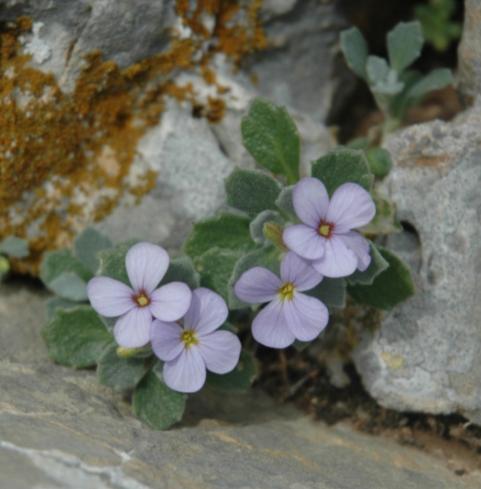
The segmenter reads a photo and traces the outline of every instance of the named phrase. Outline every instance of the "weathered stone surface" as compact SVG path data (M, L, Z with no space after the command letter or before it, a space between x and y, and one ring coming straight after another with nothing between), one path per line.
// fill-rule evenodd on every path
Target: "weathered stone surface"
M128 406L108 390L97 385L93 373L73 371L50 365L36 367L2 361L0 368L0 486L10 489L53 488L82 489L90 488L103 489L226 489L399 489L475 489L481 482L479 474L473 474L460 478L448 470L441 461L410 448L400 446L392 442L355 433L346 427L327 428L289 409L279 409L261 395L211 397L207 400L199 398L193 400L185 425L167 432L153 432L130 416Z
M34 363L48 360L45 345L39 333L46 320L46 302L48 295L45 291L35 287L17 283L8 285L0 283L0 359L7 359L13 361Z
M6 112L25 109L36 131L31 137L39 144L43 139L49 148L38 147L34 154L49 155L52 146L61 148L54 164L42 159L38 164L52 172L24 189L15 202L9 202L0 216L0 232L25 232L37 256L46 248L67 246L73 235L95 221L116 240L134 236L178 246L193 219L213 213L222 201L223 180L236 164L253 164L241 144L240 120L253 97L260 94L288 107L295 114L303 141L303 163L316 158L333 144L323 123L330 109L332 94L338 89L337 36L344 25L333 2L299 1L265 2L259 14L268 44L266 49L249 57L245 52L241 70L235 67L237 54L229 55L232 46L218 52L201 66L199 61L215 41L209 38L218 19L205 12L200 21L208 33L204 38L184 24L176 12L175 0L133 2L112 0L8 0L0 14L0 19L13 21L22 15L32 19L32 32L23 32L19 39L21 52L31 55L30 65L40 73L53 73L53 81L40 99L24 84L6 97ZM78 138L48 140L48 123L43 111L53 111L58 105L58 90L69 113L55 115L54 120L64 117L66 125L78 124ZM31 146L20 134L24 146L0 150L0 159L5 158L15 175L20 173L30 159L21 157ZM157 55L173 49L174 39L192 41L195 49L188 63L188 50L172 51L172 66L156 71ZM219 104L220 115L211 124L192 109L205 110L213 100ZM167 80L185 100L173 103L165 88ZM21 66L4 66L9 77L24 76ZM245 7L229 23L236 22L238 18L251 29ZM133 69L128 75L116 69L101 60L113 60L119 67ZM90 108L79 120L73 106ZM104 113L106 107L119 111L111 121ZM152 109L154 121L143 126L145 114ZM78 165L66 169L62 162L78 160ZM13 127L12 145L22 127ZM101 58L85 58L96 50L102 54ZM82 70L87 67L93 71L88 77ZM81 167L85 167L85 173L72 174ZM36 267L27 264L25 270L30 271ZM147 59L146 64L132 66Z
M459 62L458 69L458 86L460 91L468 100L476 98L481 92L481 33L479 26L481 19L481 3L477 0L465 0L464 24L463 31L462 40L459 46L458 55Z
M415 126L393 135L386 144L393 157L395 167L386 182L386 189L398 207L399 218L416 231L392 239L390 245L399 251L410 263L416 280L417 292L412 299L387 314L380 329L373 338L367 337L356 352L356 363L367 389L381 404L395 409L436 413L460 412L479 422L481 418L481 292L479 287L481 270L481 138L480 134L481 114L476 107L452 123L436 122Z

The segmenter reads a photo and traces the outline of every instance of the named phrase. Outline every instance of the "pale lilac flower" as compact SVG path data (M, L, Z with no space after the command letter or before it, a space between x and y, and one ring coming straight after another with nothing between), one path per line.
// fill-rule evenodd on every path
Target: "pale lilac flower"
M356 269L363 271L367 269L371 260L369 243L360 233L353 230L369 223L373 218L376 211L374 202L369 193L359 185L354 183L346 183L338 187L330 200L324 184L316 178L306 177L297 183L293 191L293 204L297 215L303 223L287 227L283 234L283 239L286 246L303 258L309 261L318 272L327 277L342 277L351 275Z
M191 305L183 320L182 325L172 322L154 321L151 330L152 347L155 354L159 359L165 362L163 368L163 379L167 386L176 391L187 393L198 392L206 382L206 369L217 374L225 374L234 369L240 359L241 343L235 334L224 330L216 331L227 319L228 311L225 301L217 294L207 288L198 288L193 291Z
M162 247L144 242L135 245L130 248L126 256L125 265L132 288L117 280L107 277L96 277L90 280L87 286L87 293L92 307L101 315L107 317L118 317L114 327L114 337L119 345L128 348L135 348L144 346L150 341L150 329L154 317L166 321L175 321L182 317L189 307L191 299L191 292L186 284L179 282L173 282L156 288L164 276L169 266L169 258L167 253Z
M272 348L284 348L292 344L296 339L302 341L310 341L317 337L326 326L328 322L328 311L325 305L319 300L302 293L313 288L320 283L323 277L308 264L293 252L288 252L281 262L280 278L268 269L261 267L255 267L242 274L235 286L235 292L238 298L247 303L256 304L270 302L256 316L252 325L252 333L257 342Z

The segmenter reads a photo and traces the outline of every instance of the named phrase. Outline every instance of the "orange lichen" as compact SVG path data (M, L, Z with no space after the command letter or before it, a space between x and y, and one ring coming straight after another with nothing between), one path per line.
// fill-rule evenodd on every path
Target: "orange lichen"
M177 0L177 11L184 23L194 33L187 39L180 39L174 34L169 47L163 52L121 70L113 61L105 61L100 52L87 53L86 67L79 75L72 93L63 92L54 76L29 66L30 57L22 52L17 38L32 29L32 21L24 16L0 32L0 238L12 234L30 238L31 258L17 264L17 270L36 272L39 259L45 250L68 245L73 237L86 223L103 218L114 209L124 194L128 193L139 199L156 184L156 174L146 167L143 175L137 175L135 186L126 184L139 141L148 129L158 122L165 105L166 96L191 103L197 113L213 122L220 121L226 109L222 97L229 89L220 85L210 62L215 54L223 53L237 65L245 55L266 46L258 18L260 0L254 0L246 7L240 7L236 2L225 0L199 0L192 10L188 1ZM191 83L177 84L173 79L179 71L197 71L218 95L200 101ZM88 202L90 195L95 196L95 209L87 208L80 202ZM211 18L211 29L205 25L206 16ZM28 231L34 225L35 232Z

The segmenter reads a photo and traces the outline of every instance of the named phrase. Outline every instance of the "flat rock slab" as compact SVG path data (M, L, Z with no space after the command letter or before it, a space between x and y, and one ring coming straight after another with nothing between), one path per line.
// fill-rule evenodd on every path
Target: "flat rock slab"
M184 427L165 432L151 431L130 415L129 407L123 400L97 384L93 373L75 371L52 365L34 366L3 361L0 365L0 487L9 489L56 488L79 489L144 489L148 488L171 489L271 489L457 489L480 488L481 477L475 474L461 478L449 471L441 461L410 448L399 446L393 442L356 433L345 427L328 428L320 423L314 423L296 411L277 407L262 395L215 397L212 393L205 398L194 399Z

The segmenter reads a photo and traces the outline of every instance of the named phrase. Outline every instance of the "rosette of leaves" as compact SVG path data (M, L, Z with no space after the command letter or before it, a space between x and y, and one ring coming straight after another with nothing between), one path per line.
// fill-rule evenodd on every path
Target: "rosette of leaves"
M114 321L100 317L88 303L86 285L94 275L108 276L128 284L125 262L126 254L135 241L131 241L114 245L104 236L93 229L87 229L76 239L72 250L65 249L48 253L42 262L40 276L44 283L55 295L48 303L49 319L42 332L51 359L60 364L75 368L96 368L98 382L117 391L125 392L131 400L133 413L153 429L166 429L182 419L188 396L169 389L162 380L162 364L153 354L150 348L128 349L118 347L112 334ZM209 373L207 382L213 388L228 391L244 390L249 388L257 373L255 361L250 353L244 351L237 367L231 373L222 376ZM199 277L189 257L181 256L172 260L162 283L181 281L193 289L199 286Z
M26 258L29 254L28 242L26 240L13 236L9 236L0 241L0 282L7 276L10 271L10 259L17 259Z
M185 253L191 257L200 276L201 284L214 290L225 298L231 310L237 310L249 307L238 300L233 293L233 286L243 272L255 266L262 266L278 273L281 258L286 249L282 240L283 229L289 224L297 222L292 203L292 187L300 178L300 140L296 125L286 110L261 99L255 99L242 122L242 135L244 145L259 165L259 169L235 169L225 182L227 208L212 217L196 223L184 246ZM334 279L326 278L310 293L322 300L331 310L345 307L347 293L357 302L385 310L389 309L403 301L413 293L413 285L408 268L394 254L372 242L372 263L365 272L357 272L348 278ZM372 192L374 179L372 168L363 150L344 147L339 147L311 163L311 175L323 182L330 194L344 182L354 182ZM381 235L395 228L395 217L392 208L386 210L380 223L372 222L367 237ZM379 173L386 174L386 167Z
M398 23L387 35L387 45L388 59L369 54L367 42L358 28L353 27L341 33L341 48L347 63L353 72L364 80L368 85L379 108L383 112L385 119L383 131L385 134L399 127L403 121L408 108L419 103L425 95L434 90L440 89L453 83L453 77L451 71L445 68L436 69L425 75L416 70L408 68L420 57L424 41L422 27L419 21Z

